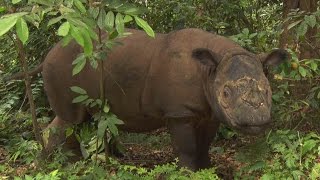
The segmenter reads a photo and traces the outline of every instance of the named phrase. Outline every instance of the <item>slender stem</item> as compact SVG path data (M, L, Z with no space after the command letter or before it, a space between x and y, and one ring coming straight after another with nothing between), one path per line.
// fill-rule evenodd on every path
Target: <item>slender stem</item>
M100 99L102 102L101 108L100 111L100 120L106 102L105 101L105 97L104 80L104 61L103 59L99 59L98 61L99 67L100 77L99 81L100 87ZM110 163L109 162L109 151L108 136L107 131L104 135L105 157L106 164ZM102 44L102 31L99 27L98 31L99 35L99 39L100 51L103 51Z
M41 145L43 148L44 150L44 143L42 138L41 137L38 123L36 118L36 114L34 101L31 86L31 79L29 75L28 74L28 67L26 61L26 56L23 44L20 39L17 39L15 42L19 55L19 59L23 70L25 82L26 90L27 95L30 107L31 115L32 115L33 129L36 139Z

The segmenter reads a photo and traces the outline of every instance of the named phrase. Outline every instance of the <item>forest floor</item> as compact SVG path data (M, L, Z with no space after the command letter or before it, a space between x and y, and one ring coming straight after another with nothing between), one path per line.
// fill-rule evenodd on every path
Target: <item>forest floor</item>
M121 140L125 150L124 156L117 159L121 164L134 165L138 167L153 168L157 165L161 165L173 162L176 162L172 147L170 141L170 137L166 129L160 129L153 132L147 133L122 133ZM239 171L239 169L244 165L235 160L237 150L245 145L252 138L248 136L241 137L240 135L229 139L219 138L214 141L209 152L212 164L216 169L216 173L223 179L233 179L235 172ZM5 173L6 174L1 173L1 167L0 170L0 177L7 177L12 175L16 176L20 176L26 173L32 169L34 169L34 163L28 164L23 164L18 161L14 162L8 162L8 153L3 146L0 146L0 164L5 164L10 165L11 169L9 174Z
M170 140L170 136L165 128L148 133L129 133L121 132L120 139L125 149L124 156L116 159L122 164L138 166L152 169L157 165L161 165L177 161L173 151ZM222 179L234 179L235 175L240 172L247 164L238 159L240 152L249 152L259 140L265 141L267 139L257 137L238 134L227 138L221 136L221 132L217 138L213 141L209 152L212 164L215 167L217 175ZM34 163L28 164L24 164L18 161L14 162L12 161L8 162L9 153L6 151L5 147L0 145L0 177L20 176L35 168ZM308 132L312 126L306 123L305 125L300 127L298 131ZM260 157L260 153L250 153L251 158L255 160ZM6 173L1 173L2 169L6 165ZM7 166L10 166L9 171Z
M175 158L172 147L170 143L170 139L169 135L165 129L161 129L151 133L142 135L141 139L137 138L139 140L134 142L130 142L130 138L126 140L124 139L121 141L125 141L123 144L126 150L124 157L122 157L118 160L123 164L128 164L137 166L141 167L152 168L156 165L159 165L168 163L175 162ZM212 165L216 168L216 172L220 178L225 179L233 179L235 173L239 171L240 168L244 166L244 164L236 160L236 152L247 144L252 142L254 138L250 136L236 136L229 139L219 138L214 141L211 146L209 153L211 159ZM144 135L148 135L147 139L143 138ZM164 140L166 142L160 142ZM132 134L128 134L132 136Z

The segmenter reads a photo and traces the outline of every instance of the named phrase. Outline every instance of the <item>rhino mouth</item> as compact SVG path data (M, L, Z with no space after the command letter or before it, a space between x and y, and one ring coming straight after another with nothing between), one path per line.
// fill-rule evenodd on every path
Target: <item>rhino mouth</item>
M271 121L265 121L264 117L262 117L257 120L252 119L251 122L254 124L243 123L238 123L242 121L241 120L232 115L230 112L226 112L227 119L229 120L227 124L239 131L245 134L251 135L255 135L259 134L269 128L270 128L271 124L272 124ZM256 121L261 122L263 123L255 124L253 123Z
M246 134L251 135L255 135L259 134L263 132L267 129L270 128L271 123L266 123L262 125L243 125L238 127L237 130L238 130L243 133Z

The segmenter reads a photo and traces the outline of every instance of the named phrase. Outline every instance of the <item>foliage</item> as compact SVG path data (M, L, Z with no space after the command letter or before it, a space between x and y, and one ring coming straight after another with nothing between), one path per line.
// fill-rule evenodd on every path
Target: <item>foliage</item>
M277 84L277 91L272 94L273 101L275 105L273 109L276 119L280 124L286 124L287 128L297 127L302 121L307 120L310 122L314 121L316 126L319 117L320 99L320 87L318 82L320 77L320 59L307 59L299 60L295 52L291 50L288 51L291 53L291 61L284 64L274 71L275 73L274 78Z
M157 0L151 2L147 1L131 0L133 2L140 3L146 6L149 10L145 17L152 27L158 32L167 32L184 28L199 28L211 32L231 37L245 47L256 52L269 50L275 46L279 37L281 30L281 14L280 12L282 7L279 2L261 1L254 0L254 1L243 0L239 1L235 0L227 1L219 0L215 1L205 0L190 0L186 1L181 0L177 1Z
M66 162L72 153L62 151L61 146L57 149L51 162L46 162L45 166L32 164L26 165L34 160L41 149L34 140L32 133L30 116L25 105L23 92L24 88L21 81L11 82L5 84L0 81L0 150L3 143L7 154L5 163L0 165L0 178L7 178L15 176L16 179L167 179L218 179L215 170L211 169L193 173L185 169L178 169L176 163L156 166L152 169L127 165L122 165L113 160L106 166L103 154L98 154L96 165L94 153L102 153L104 146L102 136L105 132L116 135L120 133L122 141L146 144L151 147L159 147L170 142L169 136L161 137L148 134L130 134L119 132L115 125L123 123L110 113L107 101L90 97L87 92L79 87L70 87L76 96L73 103L80 103L98 108L102 107L107 118L67 130L67 135L75 134L80 144L82 154L85 160L74 163ZM124 26L134 27L134 23L146 30L149 35L153 36L153 31L139 16L146 11L130 5L116 4L105 6L103 11L96 6L90 6L81 0L48 1L34 0L29 2L16 0L10 1L6 0L7 8L0 1L0 16L14 9L20 10L14 14L0 18L1 25L0 33L8 32L6 36L0 36L0 78L11 72L18 72L18 55L14 48L14 43L11 37L14 32L23 41L28 55L28 63L31 68L42 61L50 48L55 43L62 37L66 43L72 38L84 47L84 51L75 61L73 74L77 75L86 64L98 68L99 60L106 56L101 51L108 50L117 45L116 38L125 36ZM258 176L262 179L319 179L320 166L319 135L311 132L306 134L296 130L302 125L308 125L313 119L316 123L308 129L315 131L319 120L320 95L319 78L319 59L298 59L296 48L291 48L292 61L282 65L270 74L275 76L270 80L273 87L273 118L277 123L277 127L295 128L293 132L282 130L270 133L267 138L260 139L257 143L246 146L238 153L237 160L247 164L236 173L236 178L256 179ZM159 32L166 32L188 27L195 27L227 36L253 52L269 51L278 44L279 35L281 31L282 17L280 13L282 6L279 0L254 1L242 0L238 1L210 0L159 0L149 1L134 0L130 1L141 4L149 10L142 17L147 20L154 29ZM302 41L308 29L319 27L319 11L309 14L293 12L286 21L291 21L289 28L294 29L294 38ZM37 78L33 87L33 93L40 107L37 110L38 116L44 117L42 121L49 121L47 117L51 115L42 90L43 82ZM102 42L97 51L93 48L98 39L99 34L94 31L98 27L107 30L112 37L112 41ZM220 130L220 136L226 139L237 138L238 134L225 127ZM214 147L211 153L228 151L219 147ZM17 166L27 166L25 171L19 174ZM17 31L6 31L11 27ZM94 119L100 118L99 113ZM51 10L49 6L54 5Z
M78 87L71 87L71 90L81 95L72 100L73 103L80 103L86 100L88 101L83 104L92 107L97 105L100 110L99 114L94 115L94 120L99 121L96 140L97 145L100 138L102 141L108 129L112 136L118 136L118 130L116 125L124 123L110 112L107 102L104 98L103 71L103 61L107 56L107 51L111 50L113 46L117 44L116 39L127 35L124 28L126 24L134 19L137 25L146 31L148 35L154 37L154 33L151 27L142 19L138 17L142 10L130 4L119 1L110 1L88 2L84 3L78 0L70 1L71 0L59 1L55 0L45 1L34 0L27 3L16 12L17 8L13 13L4 14L0 19L0 37L11 30L15 25L15 34L18 38L17 47L20 41L22 44L26 44L29 38L29 28L27 22L33 25L40 30L39 26L45 17L50 18L46 24L47 28L61 22L56 34L63 37L62 41L65 46L73 39L83 48L83 52L73 62L74 67L71 75L77 75L84 67L88 59L91 66L96 69L99 66L101 72L100 83L100 99L90 99L85 90ZM20 47L19 52L22 64L25 57L24 49ZM107 33L108 38L102 38L102 31ZM29 92L28 97L31 106L33 100ZM35 136L39 137L37 130L37 124L35 124ZM10 10L10 2L7 6L3 6L5 10ZM23 2L17 1L12 1L13 6ZM27 88L30 80L25 79ZM96 48L94 50L94 42L95 40ZM32 122L36 123L36 119ZM37 138L41 143L41 139Z
M301 40L305 40L305 36L308 30L314 28L320 28L320 9L316 10L318 11L312 12L307 12L295 10L293 10L289 13L288 17L285 21L289 22L290 23L288 27L289 31L291 29L293 29L295 30L295 34L294 39ZM314 37L317 38L319 37Z
M238 176L257 177L255 176L260 175L262 179L304 179L308 178L312 179L316 179L320 177L319 170L318 172L320 161L320 136L312 132L311 133L303 134L298 131L283 130L279 130L271 133L266 139L261 139L259 142L248 147L243 151L238 154L238 159L249 164L248 166L243 167Z

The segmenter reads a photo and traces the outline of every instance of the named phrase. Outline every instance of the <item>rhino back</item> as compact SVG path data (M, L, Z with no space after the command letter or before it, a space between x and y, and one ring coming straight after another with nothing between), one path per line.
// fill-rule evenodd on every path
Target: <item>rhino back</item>
M160 48L161 48L159 55L152 62L149 73L147 77L146 85L142 102L143 104L143 111L154 114L152 116L162 116L166 118L192 117L209 116L211 111L208 101L204 93L202 78L201 79L202 72L200 63L196 61L192 58L192 51L197 48L208 48L217 53L223 53L224 50L231 48L238 47L234 42L223 37L216 35L197 29L186 29L173 32L167 35Z

